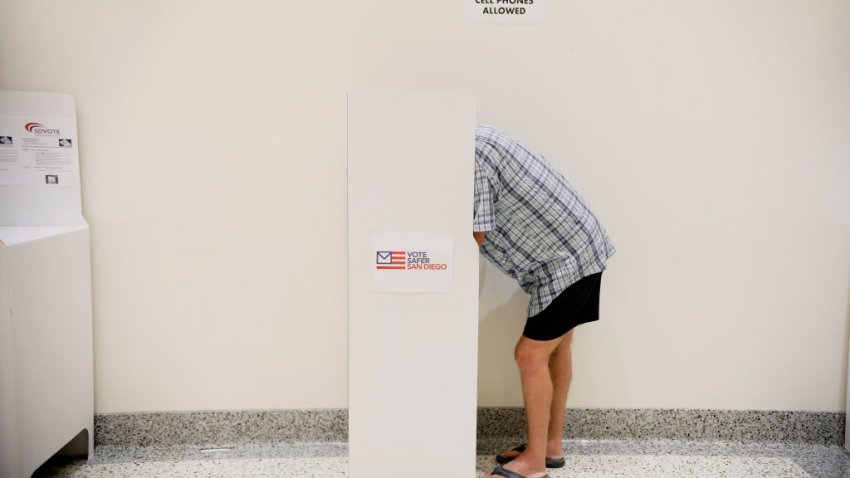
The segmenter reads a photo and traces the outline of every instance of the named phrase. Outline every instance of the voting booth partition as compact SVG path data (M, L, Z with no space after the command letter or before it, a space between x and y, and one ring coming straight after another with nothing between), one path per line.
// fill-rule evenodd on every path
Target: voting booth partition
M474 103L470 97L454 94L422 93L348 93L349 374L349 478L383 477L401 473L411 477L475 477L477 397L478 251L472 233L474 162ZM440 456L438 460L422 460L428 453Z
M0 95L0 477L30 477L37 468L56 453L90 456L93 449L93 350L89 231L81 212L81 202L75 104L72 96L2 91Z

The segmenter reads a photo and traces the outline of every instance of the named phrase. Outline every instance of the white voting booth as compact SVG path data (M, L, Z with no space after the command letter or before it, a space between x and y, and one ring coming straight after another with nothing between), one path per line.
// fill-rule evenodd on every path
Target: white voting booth
M472 235L475 118L473 98L452 94L420 93L349 93L348 102L349 367L349 478L383 477L401 473L413 477L475 477L477 397L478 251Z
M0 477L27 477L56 452L90 455L93 449L93 357L89 233L87 223L82 217L75 105L72 96L0 91Z

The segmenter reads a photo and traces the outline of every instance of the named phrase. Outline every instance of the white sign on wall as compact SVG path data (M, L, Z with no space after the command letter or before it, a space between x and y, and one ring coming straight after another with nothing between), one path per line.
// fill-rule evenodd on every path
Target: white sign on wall
M379 292L447 292L451 290L453 271L453 241L452 234L435 232L380 232L372 234L372 244L370 265L373 269L373 277L372 290Z
M76 107L73 97L62 94L7 91L0 91L0 225L37 227L50 226L88 226L81 213L80 170L77 135Z
M464 0L466 17L467 22L476 23L509 24L535 24L542 23L545 19L547 7L547 0Z
M75 119L64 117L48 117L35 115L30 117L18 116L0 116L0 186L70 187L79 184L78 175L77 135Z

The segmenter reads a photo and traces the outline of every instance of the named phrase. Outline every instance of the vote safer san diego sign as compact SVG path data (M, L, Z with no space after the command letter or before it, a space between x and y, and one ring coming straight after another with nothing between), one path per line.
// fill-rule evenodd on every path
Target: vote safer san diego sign
M453 269L453 241L452 234L436 232L379 232L372 234L371 262L372 272L372 290L378 292L448 292L452 289Z

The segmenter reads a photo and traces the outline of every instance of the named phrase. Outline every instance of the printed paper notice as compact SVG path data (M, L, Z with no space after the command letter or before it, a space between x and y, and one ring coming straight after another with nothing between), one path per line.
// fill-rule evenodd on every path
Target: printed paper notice
M466 19L469 23L515 24L538 24L544 21L546 14L547 4L546 0L464 0Z
M449 233L427 232L381 232L372 234L372 247L369 253L371 257L369 263L373 270L372 290L378 292L403 292L412 293L448 292L452 289L453 271L453 235Z
M12 133L11 127L7 127L6 122L0 120L0 186L17 184L17 172L19 161L19 156Z
M48 187L65 187L76 185L79 180L76 123L73 118L53 117L38 117L0 116L0 186L7 185L41 186Z

